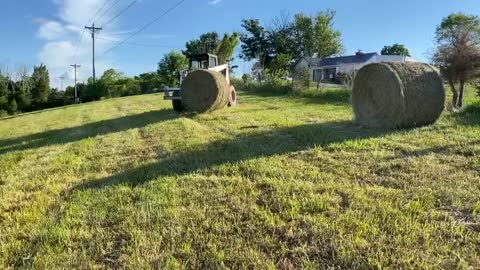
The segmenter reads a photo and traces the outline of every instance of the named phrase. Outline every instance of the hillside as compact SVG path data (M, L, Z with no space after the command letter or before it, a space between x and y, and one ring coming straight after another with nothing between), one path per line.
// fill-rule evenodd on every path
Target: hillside
M0 268L70 269L77 268L240 269L324 269L379 268L402 269L455 269L480 268L480 103L473 104L473 94L468 99L469 107L461 114L445 113L435 126L411 130L389 131L365 129L355 125L348 95L344 90L330 90L310 97L296 97L241 93L241 106L204 115L177 115L160 94L121 98L21 115L0 119Z

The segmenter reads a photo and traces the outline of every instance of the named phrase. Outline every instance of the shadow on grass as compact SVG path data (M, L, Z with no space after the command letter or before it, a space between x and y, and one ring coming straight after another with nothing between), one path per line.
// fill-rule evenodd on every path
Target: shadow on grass
M158 178L162 176L170 176L188 174L220 165L236 163L242 161L263 157L269 157L304 150L316 146L327 146L331 144L352 140L376 137L384 135L388 131L366 129L356 126L351 120L341 122L332 122L300 126L250 134L226 140L216 141L205 146L200 146L195 150L179 153L170 158L105 178L87 181L72 190L79 190L101 188L112 185L125 184L135 186Z
M471 126L480 126L480 103L476 103L468 106L461 112L455 115L456 120L461 124Z
M158 111L154 111L107 120L92 123L76 127L57 130L53 130L45 132L12 139L0 140L0 154L2 154L14 151L33 149L52 145L68 143L81 140L86 138L129 130L129 129L140 128L151 124L176 118L179 115L172 110L160 110Z

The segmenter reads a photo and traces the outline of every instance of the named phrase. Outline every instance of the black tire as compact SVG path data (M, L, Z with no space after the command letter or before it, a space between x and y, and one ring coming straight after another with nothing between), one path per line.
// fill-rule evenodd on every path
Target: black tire
M177 112L181 113L182 112L184 111L184 108L181 100L172 100L173 109Z
M182 100L172 100L173 109L177 112L180 113L184 111L184 104L183 106ZM180 93L179 91L175 91L173 94L173 97L180 97Z

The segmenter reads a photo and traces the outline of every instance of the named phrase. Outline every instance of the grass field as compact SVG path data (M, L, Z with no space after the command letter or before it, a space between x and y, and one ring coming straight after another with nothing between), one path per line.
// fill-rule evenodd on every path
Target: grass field
M81 269L112 268L145 269L480 269L480 105L470 93L467 110L457 114L446 112L435 126L410 130L388 131L366 129L354 125L348 91L337 89L301 97L248 93L242 93L240 106L204 115L177 115L159 94L114 99L0 119L0 268Z

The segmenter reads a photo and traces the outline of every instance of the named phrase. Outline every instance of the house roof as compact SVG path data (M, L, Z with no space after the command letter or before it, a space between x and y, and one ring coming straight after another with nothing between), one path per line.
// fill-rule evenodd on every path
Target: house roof
M350 56L335 57L320 59L312 59L312 65L323 67L324 66L336 66L342 64L359 64L364 63L368 61L372 58L378 55L379 54L375 52L373 53L368 53L358 54Z

